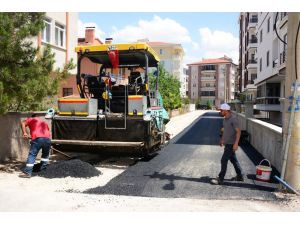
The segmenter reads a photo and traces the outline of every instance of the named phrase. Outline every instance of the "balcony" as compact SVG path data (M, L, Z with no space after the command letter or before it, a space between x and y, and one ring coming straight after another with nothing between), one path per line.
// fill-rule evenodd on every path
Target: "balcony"
M257 48L258 44L257 43L257 39L252 39L254 40L249 40L248 44L247 49L248 50L252 48Z
M249 59L247 66L246 65L247 70L250 69L257 69L257 60L251 59L250 61Z
M288 13L286 12L281 12L279 16L280 19L279 24L279 28L281 28L287 23L288 19Z
M256 100L256 104L255 109L263 111L280 111L281 109L279 99L279 97L257 97Z
M258 18L256 17L253 18L253 17L249 19L249 23L257 23L258 22Z
M206 76L201 76L201 81L215 81L216 79L216 77L214 76L208 76L210 77Z
M256 28L257 22L258 22L258 18L250 18L249 21L248 26L248 30L252 28Z
M216 89L216 87L210 86L212 87L202 86L201 87L201 91L215 91Z

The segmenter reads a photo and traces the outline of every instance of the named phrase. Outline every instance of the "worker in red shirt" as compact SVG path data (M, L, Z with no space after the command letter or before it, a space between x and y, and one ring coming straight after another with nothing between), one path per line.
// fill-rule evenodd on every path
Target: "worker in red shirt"
M32 116L21 122L21 126L24 138L27 139L31 138L30 145L30 149L27 160L25 169L24 169L22 174L19 175L19 177L28 178L30 178L32 173L33 168L35 161L40 149L42 149L42 153L40 166L40 170L41 170L45 169L48 163L51 144L50 133L49 127L46 121L42 120L41 118L37 117L37 114L33 114ZM28 127L30 131L30 137L26 131L26 127Z

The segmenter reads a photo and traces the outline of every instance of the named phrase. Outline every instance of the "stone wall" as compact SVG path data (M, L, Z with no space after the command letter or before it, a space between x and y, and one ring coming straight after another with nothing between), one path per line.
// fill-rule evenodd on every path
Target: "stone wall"
M237 116L241 126L241 130L246 130L249 134L249 141L251 145L267 159L271 162L274 167L279 171L281 171L283 159L283 154L282 145L283 141L282 134L282 128L253 118L246 118L245 115L238 113Z
M32 113L16 113L12 112L0 117L0 162L12 160L24 161L27 159L29 148L29 140L24 139L22 136L21 125L20 126L21 121L32 115ZM44 119L45 112L33 112L39 114L37 115ZM51 121L47 120L50 126Z

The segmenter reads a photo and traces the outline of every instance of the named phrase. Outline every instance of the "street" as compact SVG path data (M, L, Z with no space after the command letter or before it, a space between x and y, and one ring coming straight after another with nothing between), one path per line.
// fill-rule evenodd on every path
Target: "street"
M237 155L245 174L245 182L235 182L227 180L236 175L230 162L224 185L220 186L210 185L210 179L217 176L220 168L220 160L223 150L218 145L218 131L222 120L217 112L195 111L172 118L168 125L167 130L174 135L170 142L160 151L151 158L143 159L128 157L105 156L94 154L83 154L75 153L78 159L65 161L70 166L72 162L79 166L89 165L81 173L81 177L73 173L68 175L66 171L58 171L50 176L36 175L29 179L22 179L18 177L18 168L11 172L0 172L0 201L7 204L0 204L0 211L56 211L152 211L156 212L173 211L292 211L299 211L299 199L294 195L277 192L277 184L255 181L255 166L257 162L252 148L250 153L239 148ZM92 169L101 171L101 175L84 176L84 172ZM67 158L58 159L53 154L51 164L58 166Z
M238 199L275 200L274 192L277 186L275 183L260 182L255 180L255 164L252 162L241 148L237 151L237 156L241 164L245 174L245 182L233 182L228 179L236 175L232 166L229 161L228 171L224 185L220 186L210 185L210 179L218 175L220 168L220 161L223 150L218 144L219 140L219 130L221 126L222 119L216 111L210 113L206 113L186 130L173 140L161 151L156 156L149 160L145 161L139 161L103 187L98 187L84 191L84 193L99 194L107 194L137 196L173 198L189 198L212 199Z

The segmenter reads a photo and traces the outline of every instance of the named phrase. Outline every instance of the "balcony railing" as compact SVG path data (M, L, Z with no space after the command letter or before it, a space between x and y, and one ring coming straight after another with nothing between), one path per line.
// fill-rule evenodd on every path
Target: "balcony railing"
M248 59L248 64L257 64L257 60L251 59L249 61Z
M254 80L249 80L245 81L246 85L250 84L254 84Z
M254 44L258 42L258 39L256 38L251 38L249 41L249 43Z
M256 98L257 105L258 104L272 104L270 105L276 104L280 104L279 97L260 97Z

